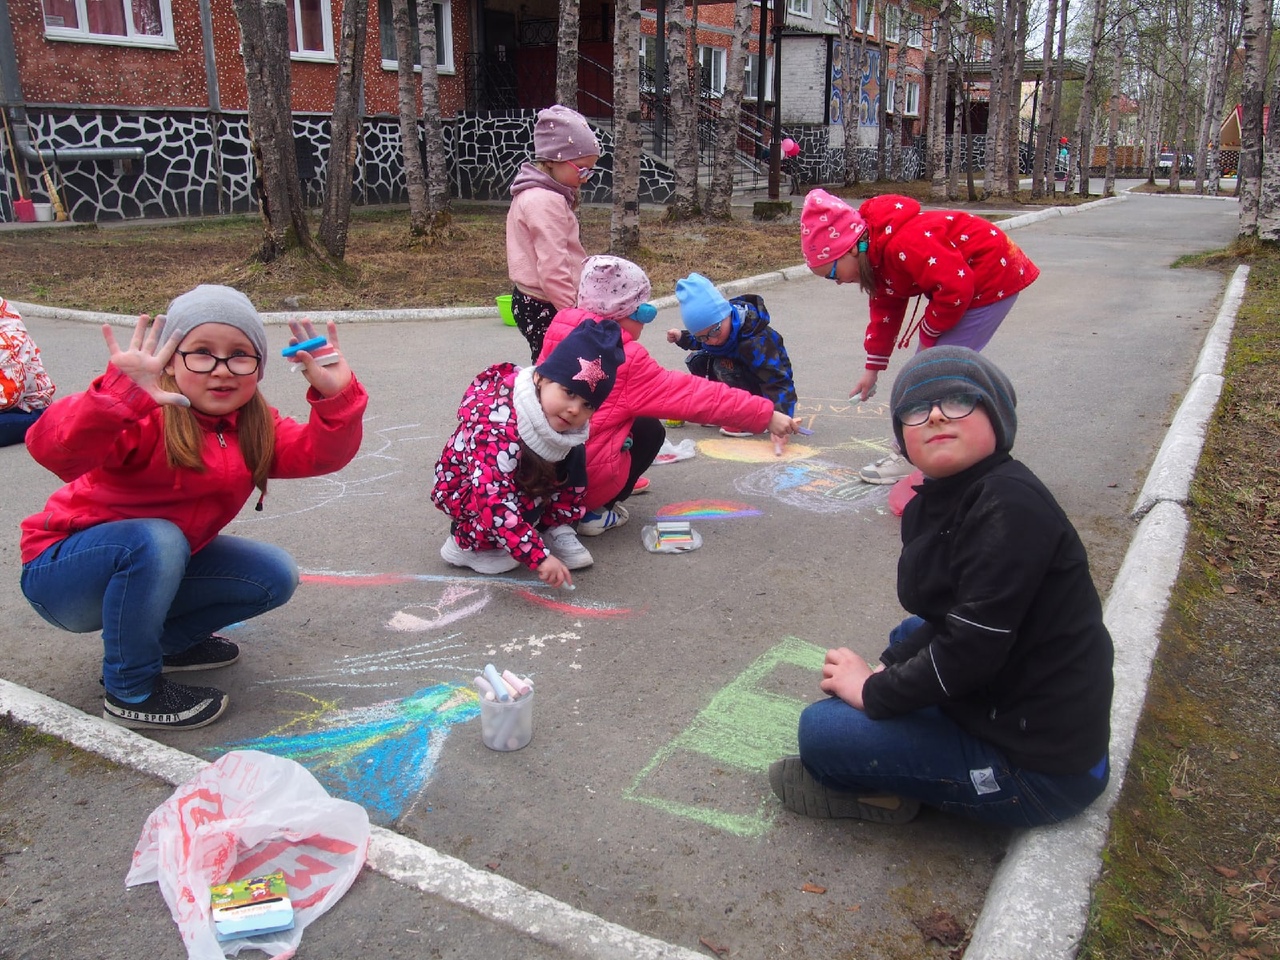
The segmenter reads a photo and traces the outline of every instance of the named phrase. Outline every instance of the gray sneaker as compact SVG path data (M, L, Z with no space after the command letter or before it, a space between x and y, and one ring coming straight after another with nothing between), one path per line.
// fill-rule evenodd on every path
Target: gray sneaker
M918 800L887 794L860 795L827 787L818 782L804 767L799 756L788 756L771 764L768 771L771 788L786 809L801 815L816 818L852 818L890 824L906 823L918 814L920 804Z
M901 454L892 454L870 465L862 468L859 472L860 479L867 483L879 485L893 484L904 478L909 476L915 471L915 467Z
M543 530L542 536L548 552L563 562L568 569L577 570L591 566L594 562L591 554L580 542L573 528L567 525L560 525Z

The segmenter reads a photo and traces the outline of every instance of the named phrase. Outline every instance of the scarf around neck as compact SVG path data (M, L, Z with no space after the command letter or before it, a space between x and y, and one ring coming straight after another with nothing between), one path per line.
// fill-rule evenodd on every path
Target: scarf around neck
M550 462L558 462L564 459L573 447L585 443L589 434L589 422L577 429L559 433L550 426L542 409L533 379L534 367L525 367L517 373L513 386L517 431L520 438L532 451Z

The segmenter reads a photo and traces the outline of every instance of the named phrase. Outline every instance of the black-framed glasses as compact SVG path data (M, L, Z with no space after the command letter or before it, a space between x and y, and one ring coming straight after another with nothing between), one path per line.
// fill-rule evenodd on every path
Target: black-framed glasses
M935 400L910 404L900 409L897 413L898 421L905 426L914 426L921 425L928 421L934 408L937 407L945 418L952 420L962 419L971 414L980 401L979 395L968 393L958 393Z
M247 376L257 372L260 362L260 356L247 354L239 354L228 357L218 357L206 351L176 351L189 371L200 374L208 374L214 372L219 364L225 364L230 373L237 376Z

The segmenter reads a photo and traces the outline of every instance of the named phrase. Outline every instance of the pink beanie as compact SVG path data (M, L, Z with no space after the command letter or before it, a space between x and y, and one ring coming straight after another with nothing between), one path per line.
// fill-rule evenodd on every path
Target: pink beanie
M825 267L849 252L869 228L857 210L841 199L821 189L814 189L806 195L801 215L801 244L806 263L811 268Z
M584 116L569 108L558 104L539 111L534 128L534 155L537 160L566 161L588 156L600 156L601 150L600 145Z
M608 255L589 256L584 262L578 292L577 307L603 318L614 319L630 317L649 297L651 290L650 281L642 268L628 260Z

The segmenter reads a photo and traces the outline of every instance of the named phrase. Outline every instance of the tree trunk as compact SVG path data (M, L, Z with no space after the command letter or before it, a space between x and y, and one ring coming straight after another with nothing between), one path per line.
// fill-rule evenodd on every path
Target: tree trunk
M556 102L577 110L579 45L580 39L580 0L559 0L558 47L556 63Z
M890 146L890 169L893 180L900 181L905 179L903 171L904 163L903 139L908 121L905 115L907 84L906 59L907 46L905 36L908 26L906 21L908 14L904 6L900 16L899 39L895 53L895 82L893 135Z
M1089 170L1091 162L1093 109L1096 81L1096 67L1101 47L1106 15L1106 0L1095 0L1089 57L1087 61L1076 128L1077 152L1077 161L1080 170L1079 197L1089 197Z
M929 144L930 152L931 196L937 200L948 199L946 160L946 107L950 56L952 0L942 0L933 28L937 31L937 49L931 83ZM959 140L959 128L955 129L955 138Z
M983 191L986 196L1003 196L1007 194L1005 171L1007 141L1008 79L1012 41L1010 34L1010 17L1003 0L996 0L994 7L995 34L990 62L991 70L987 139L983 177Z
M272 262L291 250L299 247L309 253L321 253L310 233L297 165L296 148L292 125L288 14L283 0L234 0L234 7L242 38L241 50L246 72L248 117L260 191L260 205L264 228L263 241L257 255L264 262Z
M1268 123L1265 135L1265 144L1259 194L1257 236L1259 240L1272 244L1280 242L1280 124ZM1270 95L1269 114L1274 117L1280 117L1280 71L1274 77Z
M1257 234L1263 141L1262 118L1268 64L1271 3L1267 0L1245 0L1243 29L1244 57L1241 93L1242 118L1240 159L1238 173L1238 189L1240 193L1240 210L1239 233L1240 237L1251 237Z
M1120 0L1120 5L1112 38L1113 52L1108 113L1108 139L1107 160L1103 194L1108 197L1115 196L1116 162L1116 153L1118 145L1120 97L1124 54L1125 29L1127 25L1126 18L1125 0Z
M844 143L843 147L842 184L847 186L854 182L856 167L856 150L860 96L860 80L861 72L860 59L856 60L853 42L857 0L848 0L835 10L838 21L838 42L842 67L840 77L839 90L842 107L841 116L841 126Z
M1017 198L1021 186L1021 137L1022 77L1024 65L1028 25L1027 0L1018 0L1012 4L1014 19L1012 26L1013 44L1011 63L1012 67L1009 76L1008 147L1006 172L1009 196Z
M702 216L698 176L699 155L698 146L698 103L691 86L690 57L685 7L681 2L668 6L667 71L670 93L671 140L673 155L674 191L666 215L669 220L683 221Z
M1233 30L1235 3L1221 0L1216 7L1214 34L1209 64L1210 76L1206 85L1205 110L1197 146L1197 186L1211 196L1218 196L1221 173L1219 129L1225 103L1226 78L1229 68L1229 54L1235 50L1235 43L1229 43Z
M1059 31L1057 57L1055 63L1055 81L1053 97L1053 123L1050 129L1049 141L1046 147L1055 159L1053 165L1053 192L1056 193L1056 157L1058 153L1058 140L1062 137L1063 121L1062 95L1064 86L1067 37L1067 28L1069 16L1069 0L1061 0L1059 12ZM1070 192L1064 182L1064 193ZM1064 181L1068 174L1064 169ZM1046 180L1047 186L1051 182Z
M353 173L358 153L362 125L361 94L367 30L367 8L355 0L346 0L343 4L338 60L338 71L322 214L317 236L319 241L334 259L344 259L352 200Z
M705 209L706 214L713 220L731 220L734 176L738 161L737 147L747 54L750 41L752 18L752 0L734 0L734 38L727 52L725 83L717 119L716 139L717 143L716 159Z
M640 0L622 0L616 4L615 15L614 115L615 149L613 172L613 204L610 235L610 251L614 256L629 257L638 248L640 240L639 209L640 155L638 53L640 30Z
M1174 151L1174 160L1171 166L1170 181L1170 190L1176 193L1180 191L1182 159L1185 153L1185 141L1190 101L1189 87L1191 76L1191 45L1193 29L1191 12L1188 4L1177 6L1177 16L1178 32L1181 36L1180 59L1179 66L1181 81L1177 86L1177 111L1175 124Z
M392 0L392 10L397 56L397 107L402 144L402 153L409 206L409 232L412 239L422 237L427 231L428 221L425 172L422 157L418 126L417 91L414 75L414 52L417 48L410 17L410 0Z
M439 102L439 85L436 65L438 60L438 41L433 0L417 0L418 38L419 60L422 65L421 76L421 113L425 160L426 222L422 236L425 242L435 242L448 237L451 218L447 152L445 147Z
M1053 141L1055 87L1056 83L1054 67L1054 34L1057 16L1057 0L1049 0L1046 16L1044 36L1042 44L1042 64L1039 96L1041 105L1038 127L1035 133L1036 150L1033 160L1031 198L1038 199L1044 195L1054 174L1052 158L1057 151Z

